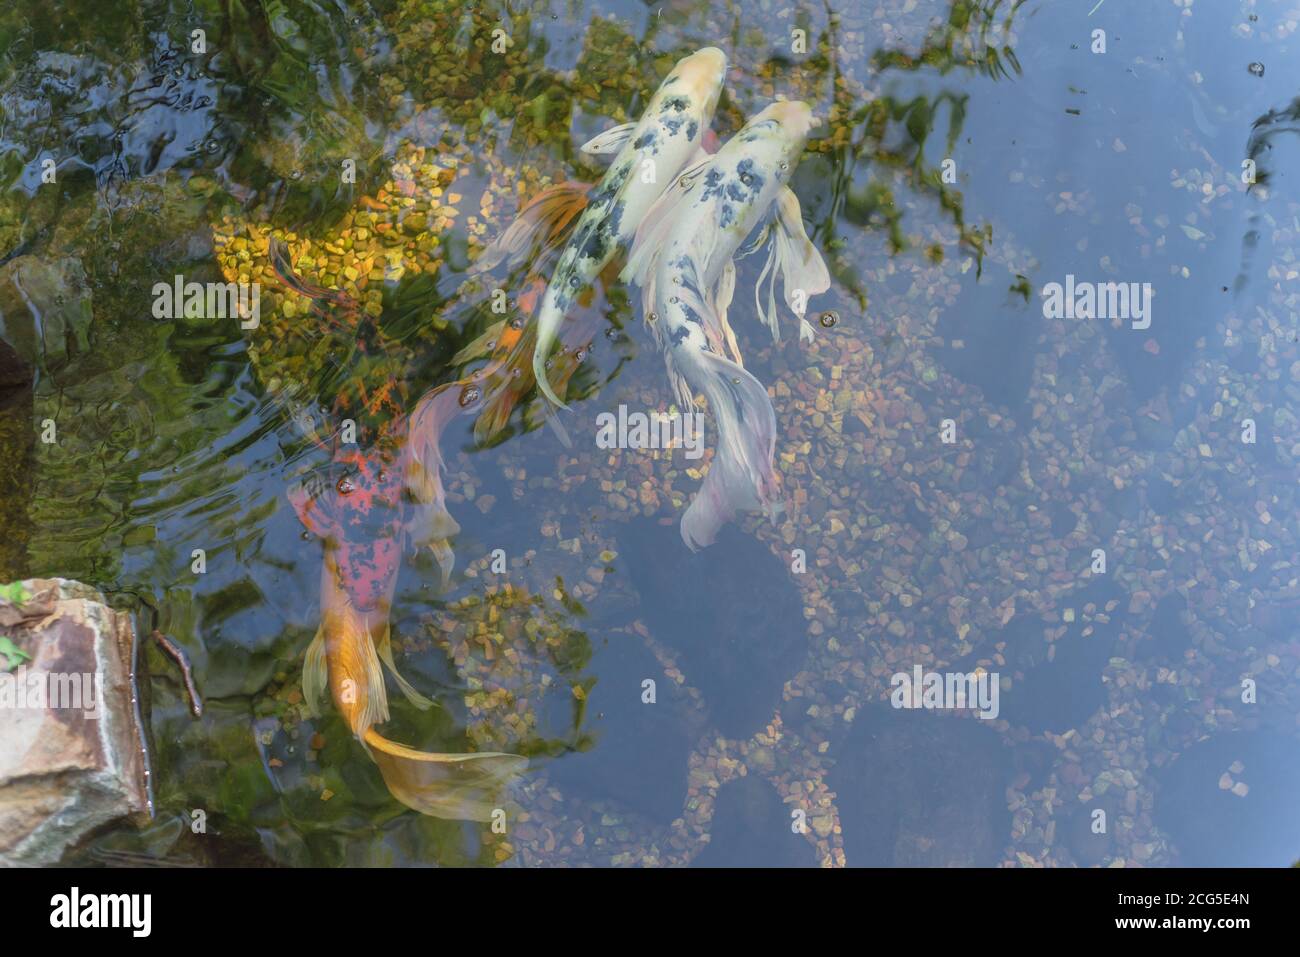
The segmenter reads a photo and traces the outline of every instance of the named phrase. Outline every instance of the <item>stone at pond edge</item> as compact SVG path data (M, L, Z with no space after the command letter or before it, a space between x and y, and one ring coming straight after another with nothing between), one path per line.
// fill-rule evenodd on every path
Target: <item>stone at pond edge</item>
M84 354L89 348L88 334L92 318L89 288L83 268L77 260L70 258L43 260L33 256L21 256L0 267L0 335L26 364L43 369L58 368L70 359L69 343L75 341L78 354Z
M0 631L32 657L16 670L0 676L0 865L45 865L57 862L68 847L93 830L122 816L148 813L148 798L140 730L132 703L131 670L133 627L129 616L107 607L98 591L65 579L34 580L21 583L24 593L20 604L0 596ZM30 685L35 676L53 675L91 675L95 708L48 707L17 709L17 681ZM67 686L58 686L61 700Z

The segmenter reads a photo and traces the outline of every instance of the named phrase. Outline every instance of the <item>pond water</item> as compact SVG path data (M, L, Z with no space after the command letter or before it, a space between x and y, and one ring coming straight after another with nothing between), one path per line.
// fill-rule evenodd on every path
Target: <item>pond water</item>
M0 14L0 333L34 375L0 383L0 581L60 575L92 584L187 649L207 709L196 721L166 657L150 649L155 820L97 833L72 855L84 864L1014 866L1286 865L1300 857L1300 657L1297 510L1300 261L1300 3L1295 0L949 0L565 2L17 2ZM321 540L304 530L287 495L305 473L345 482L320 438L351 422L367 450L430 389L483 371L462 352L492 328L494 282L520 317L538 276L472 277L469 267L529 198L551 183L599 181L605 165L578 146L613 124L636 120L677 59L708 45L729 58L713 128L724 143L773 98L804 99L819 119L790 183L833 282L809 303L813 342L771 341L751 293L763 256L740 260L731 317L745 365L773 397L782 513L741 515L709 547L690 552L677 530L707 462L684 451L598 448L600 413L668 409L674 399L637 295L611 269L566 324L569 411L550 414L532 389L487 441L471 395L440 437L455 566L446 585L428 548L404 556L388 616L399 671L436 705L422 712L395 695L384 736L427 751L508 751L529 757L504 827L424 816L399 804L335 707L313 717L303 697L304 656L322 618ZM159 315L154 285L258 280L261 320ZM989 674L995 708L894 708L897 675ZM353 310L292 294L272 269L270 239L284 240L299 278L353 298ZM1090 283L1118 315L1052 307Z

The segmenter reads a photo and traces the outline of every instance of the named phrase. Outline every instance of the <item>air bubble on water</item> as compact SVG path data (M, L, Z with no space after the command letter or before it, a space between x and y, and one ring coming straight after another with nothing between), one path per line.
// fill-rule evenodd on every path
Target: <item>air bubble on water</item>
M610 327L605 330L605 337L612 340L617 338L619 334L619 330L613 327Z
M650 312L648 315L648 320L651 322L655 322L658 317L656 312Z
M346 475L340 477L336 484L336 488L339 493L343 495L351 494L356 488L350 477Z
M1248 67L1248 71L1253 75L1257 77L1263 77L1265 72L1265 66L1260 62L1251 62Z
M510 320L511 327L515 329L521 329L524 325L524 321L522 317L515 317Z
M462 389L458 402L462 408L468 407L479 399L480 391L477 386L470 385Z
M834 327L838 321L838 315L833 311L828 311L821 314L819 322L821 326L828 329Z

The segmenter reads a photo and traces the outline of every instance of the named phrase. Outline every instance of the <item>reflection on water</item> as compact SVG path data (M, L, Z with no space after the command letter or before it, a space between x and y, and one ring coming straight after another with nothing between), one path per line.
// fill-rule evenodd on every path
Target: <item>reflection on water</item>
M94 583L149 617L189 650L208 708L197 722L156 650L151 656L157 820L97 836L77 857L96 863L906 865L1288 864L1300 851L1289 806L1296 739L1295 467L1300 448L1296 303L1295 3L1103 4L1099 9L1021 0L836 3L477 3L146 5L11 4L0 15L0 398L0 579L57 574ZM329 461L328 438L351 420L366 447L432 387L485 374L549 262L503 279L506 313L468 267L533 194L563 180L596 182L604 168L576 146L610 125L633 119L678 57L712 43L732 62L714 127L724 141L775 95L806 99L823 119L791 184L835 284L812 308L835 313L811 345L771 344L745 294L731 308L747 368L771 388L785 512L774 522L750 516L701 553L686 551L675 528L703 465L679 453L596 449L597 413L668 406L661 365L625 287L609 277L574 322L560 366L575 410L553 424L524 382L491 430L457 415L441 440L457 570L444 590L434 554L408 556L396 578L390 620L399 670L437 705L427 712L396 700L385 734L427 751L505 750L531 758L508 832L414 814L395 801L337 713L310 718L302 696L303 655L319 621L319 552L287 505L288 483ZM173 278L262 283L261 325L152 317L152 287ZM1070 274L1080 281L1153 284L1153 323L1043 317L1040 292ZM999 717L889 708L893 675L996 672ZM351 296L351 310L319 309L275 278L270 238L283 239L306 282ZM762 265L743 259L737 286L745 292ZM208 834L191 832L192 809L206 811Z

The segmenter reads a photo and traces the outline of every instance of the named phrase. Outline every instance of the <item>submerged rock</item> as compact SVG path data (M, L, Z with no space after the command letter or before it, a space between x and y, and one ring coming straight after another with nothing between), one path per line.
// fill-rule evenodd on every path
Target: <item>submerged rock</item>
M872 705L859 709L851 733L838 750L837 763L827 777L837 796L847 863L851 866L993 866L1001 862L1003 847L1010 842L1011 820L1005 794L1013 775L1010 754L995 731L982 720L943 716L933 712Z
M1222 733L1192 746L1156 775L1158 790L1154 814L1155 824L1173 838L1182 867L1233 867L1288 866L1300 855L1300 818L1295 814L1296 796L1300 791L1300 741L1294 736L1265 731Z
M632 522L619 534L619 553L626 557L631 580L640 597L640 614L654 636L676 651L688 684L701 690L715 726L729 737L745 738L762 729L780 705L783 683L799 669L806 633L800 595L784 565L760 542L734 526L724 527L715 544L693 553L683 544L676 523L667 526L646 520Z
M587 693L585 729L595 737L594 747L562 756L550 765L551 777L570 798L582 800L610 799L663 825L680 816L686 799L688 760L696 736L691 729L690 705L677 684L666 675L658 660L635 635L619 634L598 645L587 671L598 676L595 684ZM643 682L649 679L655 682L655 703L646 703Z
M98 591L72 581L53 579L26 581L7 586L0 593L0 763L0 865L45 865L57 862L67 848L95 828L128 815L149 813L150 801L142 733L133 685L134 629L129 616L107 607Z
M706 847L691 863L698 867L816 867L816 853L808 839L792 830L790 812L771 785L751 774L723 786L718 793L710 828L710 840Z
M1001 717L1036 734L1046 731L1062 733L1085 724L1106 701L1107 690L1102 676L1116 647L1122 610L1092 617L1086 609L1098 613L1121 594L1113 585L1104 582L1084 587L1065 603L1072 613L1063 631L1052 644L1055 650L1049 660L1044 630L1056 626L1033 612L1021 613L1003 629L1008 659L1024 677L1013 681L1011 689L1001 695Z

